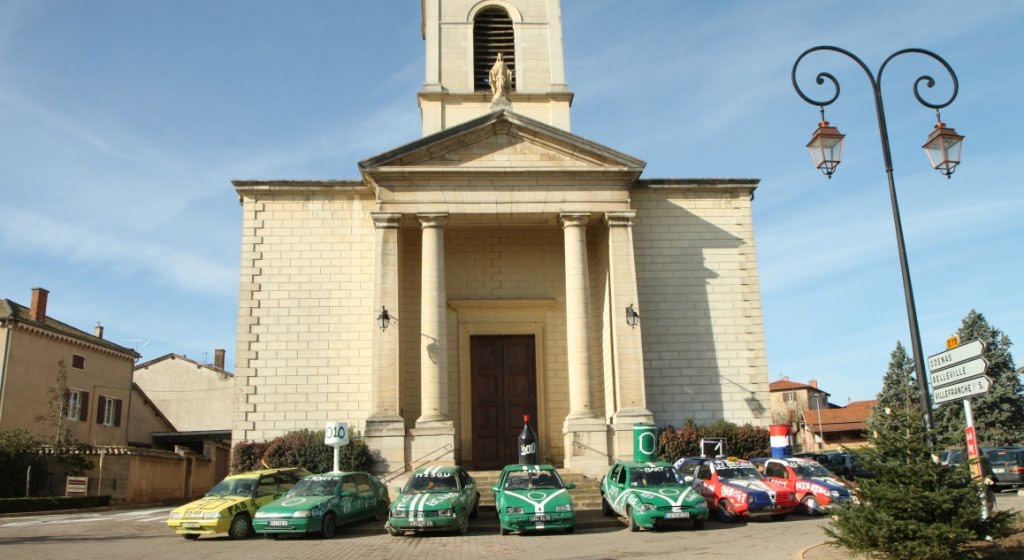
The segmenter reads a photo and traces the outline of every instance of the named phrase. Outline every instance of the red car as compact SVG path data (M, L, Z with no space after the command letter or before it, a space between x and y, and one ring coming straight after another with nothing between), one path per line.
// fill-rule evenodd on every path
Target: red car
M753 459L752 462L757 465L769 481L787 488L795 493L803 511L810 515L819 514L834 504L852 500L852 496L846 483L836 478L834 474L813 460L803 458L787 457L787 458Z
M717 512L720 521L729 522L745 520L752 517L767 516L777 520L785 519L798 505L795 493L786 487L771 482L764 478L751 462L735 458L697 459L689 458L681 461L681 474L689 480L698 482L695 486L705 498L709 509Z

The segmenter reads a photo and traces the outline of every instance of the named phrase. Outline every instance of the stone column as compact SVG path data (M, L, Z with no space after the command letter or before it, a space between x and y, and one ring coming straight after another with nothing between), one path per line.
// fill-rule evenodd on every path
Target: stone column
M637 215L635 211L607 212L605 218L609 229L608 236L612 353L612 361L615 393L614 397L615 409L612 417L613 455L623 459L631 459L633 454L633 423L653 423L653 413L646 408L645 376L643 364L642 331L643 315L638 296L632 233L632 219ZM634 328L626 324L626 310L631 304L641 316L640 323Z
M564 421L563 430L566 457L565 467L589 474L598 474L607 468L608 458L601 453L607 453L607 425L594 409L593 402L590 337L591 333L589 282L589 271L587 257L586 228L590 213L562 213L560 217L564 236L566 328L570 411ZM573 442L587 446L578 448Z
M375 241L374 292L372 309L367 320L373 320L370 410L366 423L364 435L368 446L379 454L381 460L374 464L375 471L386 472L405 465L405 424L400 412L399 328L396 323L399 316L398 243L401 213L370 212L375 226ZM376 320L384 308L393 320L386 331L380 329Z
M454 423L449 416L448 403L447 340L447 302L445 281L444 228L448 221L448 214L417 214L422 227L420 368L421 384L421 414L412 433L412 453L414 460L450 444L453 450L433 463L454 463Z

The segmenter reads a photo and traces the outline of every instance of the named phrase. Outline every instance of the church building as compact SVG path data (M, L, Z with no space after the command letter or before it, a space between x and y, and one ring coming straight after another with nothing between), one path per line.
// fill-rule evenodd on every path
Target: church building
M364 435L384 471L426 462L457 463L476 470L498 469L517 460L516 439L528 414L542 461L582 473L603 473L611 458L632 458L634 423L680 426L687 419L768 425L771 417L764 337L751 205L758 179L643 178L645 161L570 132L572 93L565 79L560 0L421 0L426 76L418 95L423 137L359 162L357 180L235 180L243 214L233 440L264 440L298 429L322 429L327 421L345 421Z

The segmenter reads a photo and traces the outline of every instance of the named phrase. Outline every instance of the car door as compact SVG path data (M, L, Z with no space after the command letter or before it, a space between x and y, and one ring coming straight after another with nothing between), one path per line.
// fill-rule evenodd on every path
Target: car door
M618 482L619 477L623 470L622 465L615 465L610 472L606 475L605 488L605 499L615 512L622 514L619 510L618 499L622 489Z
M358 496L357 501L359 510L357 515L361 518L373 515L375 511L377 499L367 475L362 473L352 475L355 481Z
M346 475L341 478L340 491L341 513L339 517L339 522L345 523L357 519L360 514L359 497L357 485L353 475Z
M475 480L463 469L459 469L457 478L460 486L460 492L464 500L466 510L471 511L475 505L477 499L476 496L477 490Z
M280 495L277 478L273 475L264 475L260 477L255 493L255 501L258 508L276 499Z
M763 475L770 481L776 484L787 487L791 491L795 490L795 477L791 477L789 468L780 461L770 460L765 465Z

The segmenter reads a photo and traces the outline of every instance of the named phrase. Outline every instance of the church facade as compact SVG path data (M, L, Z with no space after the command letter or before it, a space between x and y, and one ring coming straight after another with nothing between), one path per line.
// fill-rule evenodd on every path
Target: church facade
M299 428L321 429L326 421L346 421L361 431L386 470L427 462L458 463L474 469L495 469L516 460L516 440L526 414L538 435L540 460L585 473L603 472L612 456L631 457L633 423L680 424L688 418L765 425L770 421L767 368L751 206L757 179L645 179L643 161L569 132L572 94L564 80L560 0L421 0L427 76L418 96L424 135L419 139L359 162L360 179L345 181L233 180L242 205L243 218L233 441L268 439Z

